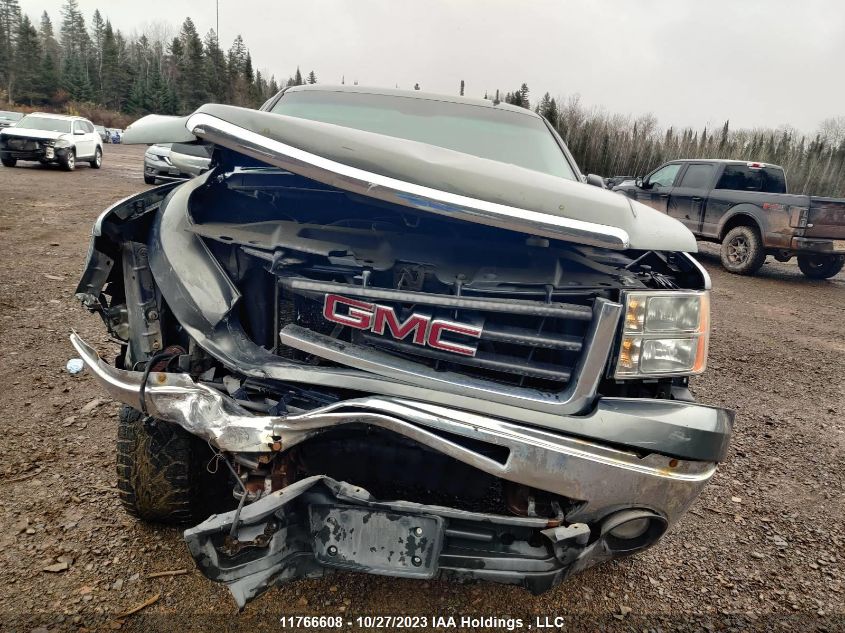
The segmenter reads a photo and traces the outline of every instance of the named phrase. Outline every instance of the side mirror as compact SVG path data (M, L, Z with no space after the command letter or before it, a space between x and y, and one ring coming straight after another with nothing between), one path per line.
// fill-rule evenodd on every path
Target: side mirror
M588 174L585 182L590 185L598 187L604 189L606 188L604 181L601 177L595 174Z
M637 177L635 181L635 184L637 188L645 189L649 189L650 185L648 181L642 177Z

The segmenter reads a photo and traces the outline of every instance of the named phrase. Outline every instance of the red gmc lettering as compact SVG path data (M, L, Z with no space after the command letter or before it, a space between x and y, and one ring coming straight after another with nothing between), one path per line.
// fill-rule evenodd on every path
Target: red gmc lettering
M326 320L359 329L367 330L371 327L374 304L362 301L346 298L338 295L328 294L325 298L323 315ZM338 314L337 309L338 304L347 306L347 310L346 314Z
M430 318L425 315L412 314L404 323L400 323L393 307L376 305L372 332L381 335L385 334L385 326L390 329L392 337L398 340L403 340L413 331L413 343L420 345L425 345Z
M480 339L482 328L470 325L440 319L432 320L428 315L412 314L402 323L393 308L332 294L327 294L324 303L323 317L328 321L362 330L368 330L380 335L388 335L397 340L403 340L412 335L412 343L451 353L475 357L477 347L443 339L444 333L451 333Z
M454 353L471 356L475 356L476 350L475 346L470 346L453 342L443 341L441 338L443 332L451 332L461 334L475 338L479 338L481 334L481 328L442 320L434 320L430 326L428 336L428 345L433 348Z

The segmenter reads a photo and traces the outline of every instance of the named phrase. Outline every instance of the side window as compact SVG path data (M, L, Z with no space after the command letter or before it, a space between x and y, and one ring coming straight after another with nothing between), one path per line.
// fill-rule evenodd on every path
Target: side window
M743 191L761 191L763 182L763 179L761 170L753 170L744 165L727 165L717 184L717 189L723 189Z
M763 191L769 193L783 194L787 193L787 189L784 171L779 168L771 168L767 167L762 170L763 178Z
M698 189L704 189L709 187L712 181L714 166L707 164L689 164L682 178L679 186Z
M649 183L654 186L667 187L671 187L678 173L682 166L681 164L671 164L663 167L649 177Z
M93 124L85 120L84 125L84 126L87 132L90 133L94 133L95 131Z
M73 121L73 126L72 131L74 134L80 131L84 131L84 129L82 126L82 122L77 120Z

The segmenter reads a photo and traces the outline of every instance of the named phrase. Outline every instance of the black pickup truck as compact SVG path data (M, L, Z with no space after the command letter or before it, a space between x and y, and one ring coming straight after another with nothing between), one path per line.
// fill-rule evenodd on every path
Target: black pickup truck
M721 262L732 273L748 275L756 273L769 254L779 261L788 261L794 255L803 274L814 279L830 278L840 272L845 264L845 199L788 194L783 167L764 163L727 160L686 160L669 161L633 183L619 185L613 189L679 220L693 232L697 239L721 243Z

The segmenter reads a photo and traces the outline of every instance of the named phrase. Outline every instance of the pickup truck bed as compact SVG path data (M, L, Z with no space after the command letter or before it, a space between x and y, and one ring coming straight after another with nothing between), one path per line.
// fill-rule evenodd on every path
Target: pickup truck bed
M769 254L784 262L797 255L799 267L805 275L812 278L828 278L838 273L845 263L845 200L787 193L785 176L782 167L761 163L723 160L679 160L666 163L635 183L619 186L615 190L665 213L685 224L698 239L722 243L722 262L726 269L737 274L752 274L760 268Z

